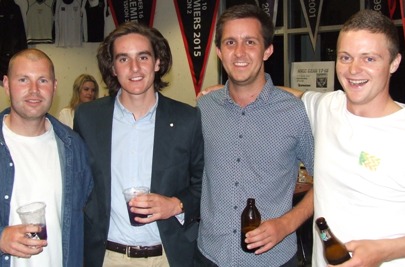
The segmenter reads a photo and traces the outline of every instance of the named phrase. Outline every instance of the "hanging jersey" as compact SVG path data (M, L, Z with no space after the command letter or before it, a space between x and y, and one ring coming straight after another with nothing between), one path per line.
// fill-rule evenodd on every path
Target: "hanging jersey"
M84 0L82 4L83 22L83 27L84 41L89 42L99 42L103 41L104 37L104 26L105 24L104 19L104 15L106 6L104 0ZM93 4L98 3L95 5Z
M55 23L55 40L56 46L63 47L77 47L82 45L82 23L81 0L56 0Z
M27 42L28 44L43 43L53 43L52 30L54 17L52 8L54 0L27 0L28 6L26 16L26 21L27 23L26 28Z

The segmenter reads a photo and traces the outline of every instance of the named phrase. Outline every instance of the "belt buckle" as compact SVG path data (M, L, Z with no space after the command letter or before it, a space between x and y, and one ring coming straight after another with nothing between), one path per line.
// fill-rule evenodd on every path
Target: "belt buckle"
M141 246L127 246L126 249L126 256L130 258L137 257L141 256L137 254L139 253L135 250L140 250L141 248ZM135 255L134 257L131 253L131 249L134 249L135 251Z

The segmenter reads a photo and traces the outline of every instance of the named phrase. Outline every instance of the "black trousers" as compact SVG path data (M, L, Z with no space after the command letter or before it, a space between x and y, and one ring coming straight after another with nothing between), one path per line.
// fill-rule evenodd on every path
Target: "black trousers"
M196 248L196 250L194 254L194 267L220 267L208 259L202 254L198 248ZM295 255L287 262L281 266L279 267L297 267L298 265L298 260L296 255Z

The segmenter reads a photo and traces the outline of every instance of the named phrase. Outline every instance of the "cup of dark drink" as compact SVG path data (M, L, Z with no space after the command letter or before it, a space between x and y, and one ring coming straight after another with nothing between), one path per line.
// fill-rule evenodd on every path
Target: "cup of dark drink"
M37 225L41 227L41 231L34 233L30 233L27 235L31 238L36 239L46 240L47 238L47 233L45 216L45 212L46 204L42 202L34 202L18 207L17 212L21 220L22 224L28 224Z
M132 198L149 193L149 187L143 186L139 186L137 187L131 187L124 190L123 191L127 207L127 209L129 217L130 224L133 226L140 226L145 225L142 223L138 223L140 222L135 221L135 217L146 218L149 216L144 214L139 214L131 212L130 209L129 203Z

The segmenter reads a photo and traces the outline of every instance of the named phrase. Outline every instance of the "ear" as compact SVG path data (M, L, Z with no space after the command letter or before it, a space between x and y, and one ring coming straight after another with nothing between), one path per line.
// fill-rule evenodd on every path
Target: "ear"
M402 57L400 53L398 53L395 59L391 62L390 67L390 72L391 74L395 73L399 66L401 61Z
M263 61L265 61L272 55L274 51L274 47L273 44L270 44L264 52Z
M154 71L157 72L160 70L160 59L157 59L155 63L155 66Z
M216 53L219 59L222 61L222 54L220 48L216 47Z
M113 66L112 65L111 70L113 76L117 76L117 75L115 71L115 67Z
M57 90L57 85L58 83L56 78L54 82L53 94L55 95Z
M4 75L3 78L3 86L5 90L5 93L9 98L10 96L9 81L7 75Z

